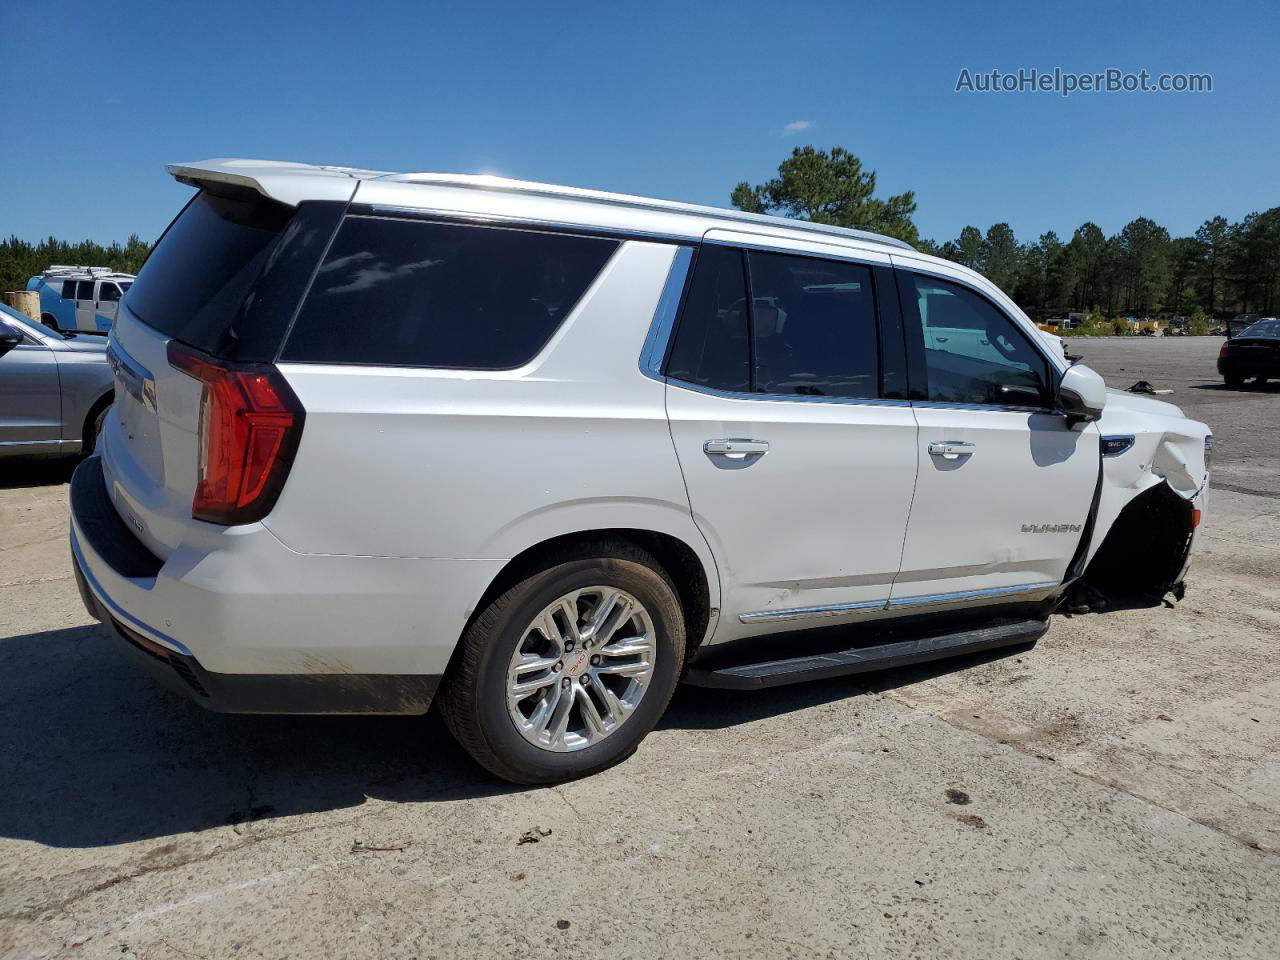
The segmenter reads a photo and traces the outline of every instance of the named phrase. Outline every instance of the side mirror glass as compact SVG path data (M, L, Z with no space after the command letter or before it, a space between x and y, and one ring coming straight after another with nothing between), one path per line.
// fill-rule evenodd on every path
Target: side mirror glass
M22 342L22 336L16 333L4 329L0 329L0 356L5 355L16 346Z
M1106 389L1105 382L1099 374L1086 366L1076 363L1064 373L1059 383L1057 394L1057 409L1071 421L1080 422L1095 421L1101 417L1106 401Z

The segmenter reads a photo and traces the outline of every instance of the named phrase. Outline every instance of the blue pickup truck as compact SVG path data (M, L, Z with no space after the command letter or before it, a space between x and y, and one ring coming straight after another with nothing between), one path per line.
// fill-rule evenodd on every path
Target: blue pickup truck
M112 271L104 267L62 266L56 265L29 279L26 290L39 291L41 322L54 329L70 333L108 333L115 318L119 301L135 279L134 275Z

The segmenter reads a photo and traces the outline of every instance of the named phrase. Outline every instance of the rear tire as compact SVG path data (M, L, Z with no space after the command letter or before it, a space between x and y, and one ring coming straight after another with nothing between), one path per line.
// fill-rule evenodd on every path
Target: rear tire
M559 551L521 573L518 580L484 607L467 627L437 699L443 719L459 743L480 764L499 777L518 784L555 783L604 770L630 756L663 715L678 681L684 660L685 628L682 610L671 578L651 554L625 541L600 540ZM516 688L532 688L523 700ZM579 623L568 626L570 609ZM630 654L633 646L646 652Z
M58 324L56 319L53 315L45 313L41 317L41 323L57 332L61 332L61 329Z
M1238 375L1224 375L1224 382L1227 387L1233 389L1238 389L1242 387L1244 382L1244 378Z

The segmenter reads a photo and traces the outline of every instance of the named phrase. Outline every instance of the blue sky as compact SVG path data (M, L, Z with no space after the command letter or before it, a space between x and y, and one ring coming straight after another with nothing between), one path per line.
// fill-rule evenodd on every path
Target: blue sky
M154 239L185 199L186 190L166 177L163 163L219 156L243 156L407 170L484 172L722 205L738 180L763 181L795 145L846 146L878 173L880 193L916 191L921 235L943 240L965 225L1007 220L1022 239L1052 228L1065 237L1086 218L1112 232L1137 215L1151 216L1179 235L1219 212L1233 219L1280 203L1280 6L1273 2L943 3L692 3L326 3L77 3L49 0L27 9L21 31L14 30L16 0L0 0L0 34L9 36L4 66L8 124L0 152L0 233L109 241L135 232ZM953 91L960 72L1056 67L1080 73L1106 69L1211 73L1215 90L1207 94L960 94Z

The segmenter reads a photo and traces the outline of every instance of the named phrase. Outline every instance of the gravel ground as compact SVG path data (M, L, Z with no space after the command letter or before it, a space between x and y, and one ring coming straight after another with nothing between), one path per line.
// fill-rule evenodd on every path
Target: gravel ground
M1217 339L1078 341L1070 344L1120 387L1140 378L1176 389L1170 399L1213 426L1219 441L1213 499L1184 603L1056 619L1036 648L915 669L750 694L682 689L661 726L624 766L557 789L515 789L491 780L462 756L435 719L254 718L213 715L150 686L83 612L68 567L65 464L0 467L0 955L8 957L545 957L584 953L600 957L1097 957L1280 957L1280 544L1276 391L1225 392L1212 374Z

